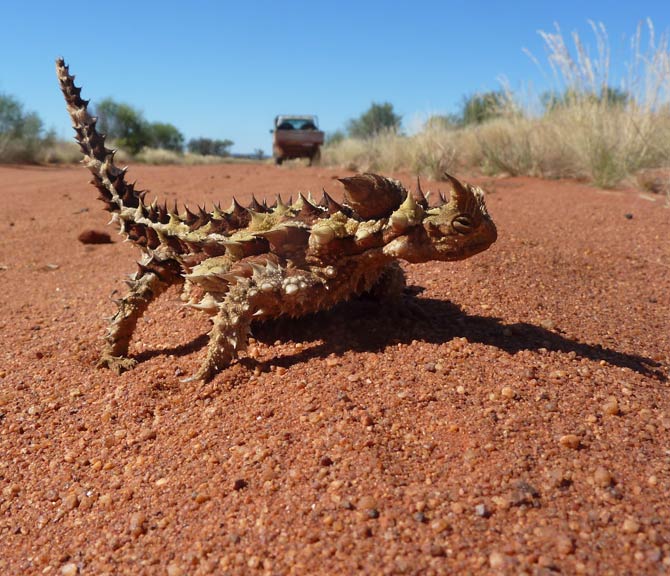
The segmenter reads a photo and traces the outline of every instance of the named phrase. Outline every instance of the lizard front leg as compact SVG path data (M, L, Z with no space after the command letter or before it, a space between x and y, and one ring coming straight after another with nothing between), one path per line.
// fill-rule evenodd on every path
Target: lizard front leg
M209 340L206 359L195 374L183 382L198 380L209 381L221 370L227 367L238 356L238 352L246 349L253 313L251 306L249 283L244 281L234 286L219 305L217 314L212 318L213 326L209 334Z
M251 322L255 319L272 318L284 315L301 316L305 311L305 299L311 286L322 283L322 279L307 270L287 269L283 262L256 259L253 263L242 262L225 274L233 281L223 299L218 305L218 310L213 319L213 327L209 334L210 339L205 360L196 374L185 381L202 380L210 380L216 373L225 368L246 348Z
M428 321L429 319L414 299L403 300L404 291L407 285L404 271L398 262L394 261L386 266L375 283L369 291L370 296L377 300L385 311L393 318L399 321Z
M406 286L406 282L405 273L397 261L393 261L383 268L379 277L369 291L370 296L377 300L384 305L389 305L396 306L400 301Z
M145 258L140 264L140 270L128 281L129 291L122 299L118 300L118 309L112 318L105 337L105 343L102 355L98 363L98 367L107 367L119 374L132 368L136 364L135 360L127 357L129 345L138 320L146 310L151 302L161 294L172 284L180 279L171 269L164 265L159 266L149 258Z

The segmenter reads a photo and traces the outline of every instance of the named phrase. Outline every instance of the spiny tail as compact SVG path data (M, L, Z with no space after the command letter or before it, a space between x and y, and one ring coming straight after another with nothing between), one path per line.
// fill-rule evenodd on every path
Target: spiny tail
M224 212L218 205L212 213L201 208L195 213L186 208L181 215L176 207L172 210L157 202L144 204L145 191L135 189L134 184L125 181L125 169L118 168L114 163L114 151L105 147L105 137L96 130L97 118L90 115L87 109L88 101L81 98L81 88L74 85L74 79L63 59L59 57L56 61L57 75L76 134L76 139L84 155L84 163L93 175L92 183L96 186L107 209L120 224L122 233L139 246L153 250L163 244L175 256L197 253L224 250L219 247L204 246L208 242L188 237L190 233L208 224L208 231L227 234L247 226L251 219L251 213L235 202L231 210Z
M96 129L97 118L90 115L87 109L88 101L81 98L81 88L74 85L74 76L70 75L69 70L63 59L59 58L56 62L56 69L58 78L76 134L76 139L84 155L84 163L94 176L92 182L98 190L107 210L115 215L112 219L120 221L122 233L139 246L154 249L162 243L152 224L167 224L170 220L170 214L166 207L157 203L145 205L143 200L145 195L144 191L136 190L134 184L125 181L125 169L118 168L114 163L114 151L105 147L105 136L100 134Z
M93 184L97 187L108 211L113 212L119 212L127 208L138 208L142 203L144 192L135 190L134 185L125 181L125 170L117 167L114 163L114 157L115 151L105 147L105 136L98 133L96 129L97 118L91 116L87 109L88 101L81 98L81 88L74 85L74 76L69 74L69 68L61 57L56 62L56 67L58 78L76 134L76 139L85 157L84 162L93 175Z

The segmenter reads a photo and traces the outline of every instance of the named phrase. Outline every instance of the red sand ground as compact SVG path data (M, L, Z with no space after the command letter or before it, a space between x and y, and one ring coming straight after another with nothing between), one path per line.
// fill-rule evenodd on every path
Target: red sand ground
M501 237L489 251L465 262L405 266L414 292L407 295L428 319L394 321L374 302L357 301L303 320L272 322L256 328L249 358L229 368L209 384L179 382L195 371L204 353L208 319L182 307L174 291L158 301L141 321L132 348L139 367L119 377L95 368L113 292L122 289L124 273L132 272L139 252L114 234L115 244L83 245L76 240L84 229L105 229L106 217L83 168L1 167L0 172L0 309L0 573L5 574L390 574L504 573L517 574L654 574L670 570L670 213L662 199L631 190L607 192L581 184L524 179L480 180L490 192L488 203ZM344 171L248 164L199 167L132 167L130 176L169 201L207 202L304 191L341 193L334 177Z

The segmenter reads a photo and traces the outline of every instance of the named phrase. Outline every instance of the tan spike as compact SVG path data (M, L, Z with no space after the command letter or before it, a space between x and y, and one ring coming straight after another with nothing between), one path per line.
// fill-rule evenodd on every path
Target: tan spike
M330 215L343 211L343 207L330 196L324 188L323 193L325 201L325 205Z
M455 204L461 212L467 212L471 211L474 202L476 201L473 194L468 188L468 187L461 182L455 177L446 172L443 175L449 180L452 185L452 191L450 200L450 204Z
M244 213L246 209L237 201L235 197L233 197L230 208L227 211L228 214L233 215L233 214L238 216Z
M251 220L249 226L250 230L255 230L262 229L265 223L265 219L264 215L249 208L245 210L251 215Z
M420 182L420 178L417 174L416 200L424 209L428 209L428 204L427 195L423 193Z
M259 203L254 194L252 194L252 199L250 204L248 208L256 212L262 212L265 210L264 209L263 205Z

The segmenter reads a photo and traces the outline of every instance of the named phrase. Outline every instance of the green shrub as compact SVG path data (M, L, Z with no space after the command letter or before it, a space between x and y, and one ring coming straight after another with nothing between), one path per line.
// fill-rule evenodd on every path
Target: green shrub
M373 102L367 111L362 114L359 118L350 120L348 124L347 130L350 137L362 139L372 138L382 133L395 133L399 132L402 117L394 113L393 105L387 102L380 104Z
M115 141L116 145L134 155L140 152L144 147L152 145L152 133L150 125L144 118L141 112L126 103L119 103L110 98L105 98L95 108L95 112L98 117L98 129L110 139Z
M472 95L465 98L463 102L460 117L460 123L464 126L481 124L485 122L499 117L505 114L509 109L510 101L508 96L505 92L499 91L493 91L484 93Z
M206 138L198 138L196 139L191 139L188 143L188 149L190 153L206 156L217 156L224 157L230 155L230 148L235 143L231 140L227 139L221 140Z
M0 162L37 162L39 153L44 141L42 120L35 112L25 112L22 104L11 95L0 93Z
M173 125L168 123L154 122L149 125L149 129L151 138L151 147L176 152L183 152L184 146L184 135Z

